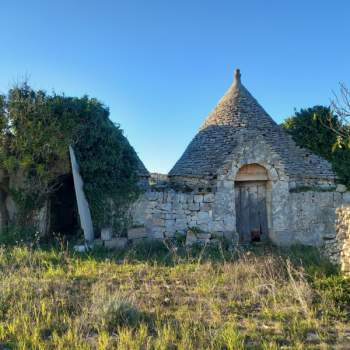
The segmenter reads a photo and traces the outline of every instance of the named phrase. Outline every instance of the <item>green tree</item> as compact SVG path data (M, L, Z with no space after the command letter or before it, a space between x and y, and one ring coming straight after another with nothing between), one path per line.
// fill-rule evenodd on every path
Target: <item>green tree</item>
M345 130L346 128L338 117L332 111L329 107L321 106L315 106L313 107L296 111L294 115L288 118L282 123L282 127L290 134L298 145L308 149L331 162L333 168L337 175L340 182L350 186L350 148L345 144L343 144L338 136L333 130Z

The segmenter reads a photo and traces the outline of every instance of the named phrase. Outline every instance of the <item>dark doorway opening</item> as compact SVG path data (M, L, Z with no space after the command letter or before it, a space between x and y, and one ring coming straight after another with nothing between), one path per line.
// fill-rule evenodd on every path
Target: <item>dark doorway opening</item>
M50 233L58 233L66 235L72 235L76 233L79 228L78 213L76 201L74 185L72 173L68 175L65 175L60 178L61 183L59 188L52 196L50 202Z

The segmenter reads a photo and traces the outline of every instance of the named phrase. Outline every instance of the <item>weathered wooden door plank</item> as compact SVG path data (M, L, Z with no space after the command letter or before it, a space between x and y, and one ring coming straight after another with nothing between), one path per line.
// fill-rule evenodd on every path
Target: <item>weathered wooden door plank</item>
M236 227L242 242L250 242L252 237L252 232L260 232L262 239L266 237L268 232L267 221L266 198L266 182L248 181L250 182L240 182L236 183L235 193L236 213Z

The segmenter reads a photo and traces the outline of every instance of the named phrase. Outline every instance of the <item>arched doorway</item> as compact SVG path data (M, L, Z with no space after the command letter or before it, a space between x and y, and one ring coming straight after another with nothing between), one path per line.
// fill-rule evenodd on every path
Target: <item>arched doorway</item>
M268 196L268 174L265 168L257 164L250 164L242 166L237 174L235 181L235 197L236 219L236 226L241 242L248 242L265 240L268 236L268 212L267 208Z

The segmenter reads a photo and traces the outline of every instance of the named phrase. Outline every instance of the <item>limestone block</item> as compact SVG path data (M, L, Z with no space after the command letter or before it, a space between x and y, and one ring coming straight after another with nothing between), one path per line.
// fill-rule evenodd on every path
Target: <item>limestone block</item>
M127 233L128 239L132 239L131 240L135 239L146 238L148 235L147 231L145 227L135 227L133 228L129 228Z
M126 247L128 242L128 239L124 237L117 237L119 238L114 238L110 240L106 241L104 241L104 246L108 249L122 249Z
M168 191L164 193L165 197L165 201L169 203L175 202L176 200L176 193L173 191Z
M169 220L165 220L165 227L167 230L170 229L175 228L176 220L177 219L173 219Z
M235 222L235 218L231 216L228 216L224 217L224 226L226 231L236 230L235 229L236 224Z
M147 191L145 194L146 199L149 201L156 201L159 197L159 192L151 191Z
M176 218L176 214L172 212L168 212L170 213L164 213L164 218L167 220L174 219Z
M211 231L218 232L223 232L225 230L224 221L222 220L215 220L217 221L212 221L211 224Z
M203 197L203 202L206 203L212 203L214 200L214 194L212 193L208 193L207 195L206 193Z
M164 237L167 238L171 238L175 237L175 235L176 231L165 231L164 233Z
M113 235L113 231L112 227L105 227L101 229L101 239L105 241L107 240L111 240Z
M87 252L89 250L89 246L86 244L82 245L75 245L73 248L73 250L79 253Z
M207 222L203 222L199 221L196 226L197 227L202 231L204 232L208 232L209 230L209 226Z
M171 211L172 206L170 202L166 202L168 203L164 203L160 205L160 210L165 211Z
M162 239L164 238L164 234L165 230L161 228L157 227L152 227L150 230L150 237L154 239Z
M199 211L200 209L200 204L198 203L189 203L188 208L189 210L194 211Z
M175 224L176 229L183 229L187 227L187 220L185 219L176 219Z
M342 195L342 199L343 203L350 204L350 192L344 192Z
M193 197L194 203L202 203L203 201L203 195L194 195Z
M209 241L211 237L211 234L209 233L197 233L196 236L198 240L205 241Z
M204 203L200 203L200 210L203 211L207 211L207 212L211 209L212 205L208 203L202 202Z
M189 197L185 194L181 193L178 194L178 199L179 203L187 203L187 197Z
M287 246L292 245L290 244L296 243L293 239L297 234L298 233L293 231L287 230L270 230L269 235L269 236L273 243L277 244L275 245Z
M347 191L347 187L346 186L342 184L338 184L336 188L336 191L339 192L343 193Z
M223 180L225 181L222 181L222 186L227 189L231 189L234 188L234 181L227 180Z
M333 197L335 206L340 205L342 202L342 194L338 192L333 192Z
M191 227L196 227L197 225L197 221L195 220L189 220L188 222L188 226Z
M188 210L188 208L189 204L186 202L184 203L180 203L181 205L182 210L185 210L183 211Z
M334 208L330 207L325 207L321 209L318 215L318 218L324 222L330 223L334 224L336 221L336 212Z
M151 223L152 226L161 226L159 227L165 226L165 220L160 218L156 219L158 218L152 218Z
M197 220L202 221L203 221L207 222L209 219L209 213L205 211L201 211L197 213Z
M184 210L184 207L187 206L183 204L185 203L176 202L175 201L172 205L171 209L174 211L180 211Z

